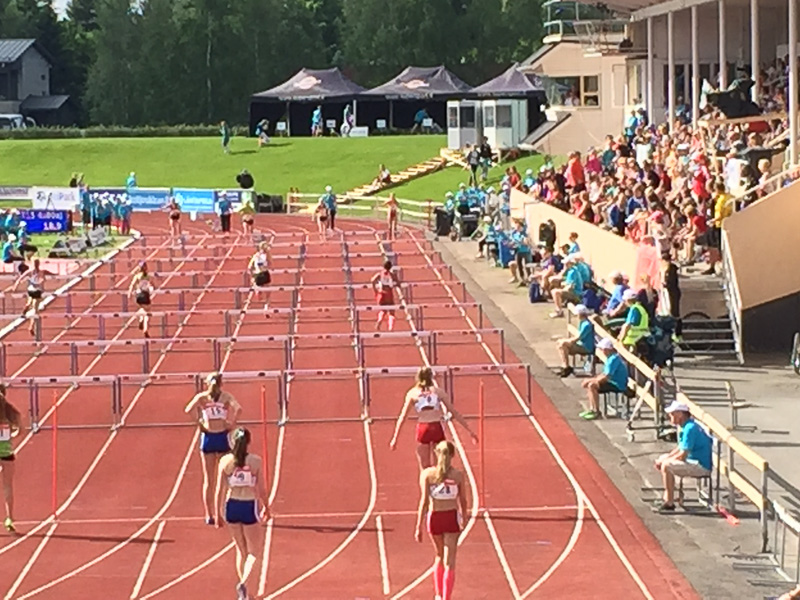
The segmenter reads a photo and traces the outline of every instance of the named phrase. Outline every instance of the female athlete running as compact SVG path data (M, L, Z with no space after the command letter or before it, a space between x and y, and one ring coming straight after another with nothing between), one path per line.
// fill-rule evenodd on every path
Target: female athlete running
M375 274L371 279L371 283L376 293L376 300L379 306L395 306L394 288L400 285L395 274L392 270L393 266L391 261L386 261L383 265L383 270ZM378 311L377 321L375 326L376 330L380 329L383 320L388 314L388 330L393 331L395 320L395 313L394 309L387 309Z
M401 412L398 418L390 445L391 450L395 449L400 430L410 408L413 403L418 414L416 432L417 447L416 452L421 470L430 467L433 463L433 450L435 446L446 439L442 421L448 413L468 432L474 443L479 439L471 429L465 419L451 406L448 394L443 390L434 385L433 374L431 367L423 367L418 370L416 384L408 392Z
M441 441L435 447L436 465L423 470L420 475L420 486L421 496L418 509L415 535L416 541L421 541L423 518L427 512L427 530L436 552L433 572L435 596L436 600L448 600L452 598L455 578L456 556L459 535L467 516L467 486L462 472L452 466L452 460L455 453L455 446L450 441Z
M181 233L181 206L173 196L170 201L167 208L169 216L170 231L172 237L180 237Z
M128 297L133 296L135 290L135 300L138 307L138 328L143 331L144 338L149 338L149 329L150 311L152 296L154 291L146 262L142 262L139 267L132 280L128 292Z
M312 219L316 219L320 238L323 241L327 238L327 223L329 216L329 211L323 197L320 199L314 210Z
M253 201L253 192L246 190L241 193L242 202L238 211L241 215L243 231L245 235L252 235L254 231L254 219L255 209Z
M4 384L0 384L0 469L2 473L3 491L6 515L4 522L4 528L10 532L15 532L13 517L14 506L13 489L13 483L15 468L15 456L12 444L12 438L17 436L21 428L21 412L8 401L6 394L6 388Z
M33 261L33 268L22 274L17 280L13 287L15 291L22 280L27 279L27 300L22 315L26 315L30 309L29 317L30 321L29 328L30 333L34 334L36 321L39 317L39 310L43 295L46 278L55 274L40 268L40 261L38 258Z
M217 372L208 375L206 379L207 390L196 395L185 408L186 414L194 414L201 433L200 454L203 467L203 498L206 522L209 526L215 524L214 513L214 491L212 484L217 474L221 456L230 451L228 434L235 426L241 408L232 395L222 390L222 375Z
M397 227L400 208L399 204L397 201L394 193L390 193L388 200L383 204L387 209L388 231L388 239L392 240L396 239L397 233Z
M259 521L266 522L270 518L268 494L266 488L266 479L263 475L262 458L247 451L252 437L248 429L238 428L232 434L233 444L232 453L221 457L216 487L217 491L215 507L218 528L223 520L227 524L236 548L236 568L239 581L236 588L239 600L246 600L250 598L247 591L247 582L257 560L257 554L262 547L259 531L255 526ZM224 514L221 508L224 502Z
M268 242L260 242L257 252L253 254L248 265L248 269L252 275L253 285L259 292L262 296L265 302L264 309L267 310L269 306L270 292L268 287L271 282L271 276L269 271L269 267L271 262L271 253Z

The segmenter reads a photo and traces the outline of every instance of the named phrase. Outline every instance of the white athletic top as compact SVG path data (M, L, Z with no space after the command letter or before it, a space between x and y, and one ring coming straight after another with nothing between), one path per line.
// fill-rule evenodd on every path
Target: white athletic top
M380 286L384 289L390 289L394 287L394 280L391 274L385 272L380 275L379 282Z
M203 417L206 423L212 420L223 420L227 419L228 413L228 408L224 403L211 400L204 405L202 411Z
M0 426L0 442L11 442L11 425L3 422Z
M257 476L251 471L249 466L245 466L243 467L235 467L233 472L229 475L228 479L229 487L234 488L255 487L257 482Z
M151 291L152 287L149 279L139 279L137 284L139 292L145 292L149 293Z
M451 479L445 479L443 482L439 483L430 484L429 489L431 498L435 500L453 500L457 499L459 490L457 482Z
M28 279L28 290L33 291L41 291L43 284L43 279L42 274L32 271Z
M269 260L266 252L258 252L255 256L254 266L257 270L262 271L266 270L268 266Z
M422 412L423 410L440 409L440 400L437 394L432 390L421 390L415 403L415 408L417 412Z

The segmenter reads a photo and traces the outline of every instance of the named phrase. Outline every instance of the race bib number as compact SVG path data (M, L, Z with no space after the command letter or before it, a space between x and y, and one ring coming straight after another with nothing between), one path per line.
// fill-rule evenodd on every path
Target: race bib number
M227 418L227 408L222 404L208 404L203 410L203 414L206 420L223 420Z
M11 442L11 427L8 425L0 425L0 442Z
M253 487L255 484L255 478L252 472L248 469L237 469L234 470L229 479L229 485L232 487Z

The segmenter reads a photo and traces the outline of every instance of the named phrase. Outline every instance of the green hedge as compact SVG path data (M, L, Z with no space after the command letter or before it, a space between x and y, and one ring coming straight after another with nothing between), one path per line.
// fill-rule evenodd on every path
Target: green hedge
M96 126L85 128L69 127L65 128L57 127L36 127L27 129L9 130L0 130L0 139L60 139L83 138L122 138L183 137L206 137L219 135L219 125L174 125L172 126L153 126L135 127L113 126ZM248 136L248 129L242 126L232 127L232 131L235 136Z

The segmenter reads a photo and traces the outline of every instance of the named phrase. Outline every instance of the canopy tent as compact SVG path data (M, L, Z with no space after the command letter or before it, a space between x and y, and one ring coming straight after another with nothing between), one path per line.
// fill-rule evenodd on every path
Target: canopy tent
M311 116L316 105L322 105L323 119L336 119L340 124L344 106L356 100L365 89L344 76L338 68L316 70L303 68L285 82L268 90L252 95L250 105L250 127L252 132L262 119L268 119L270 123L270 133L274 132L277 121L286 115L288 127L291 131L291 124L296 123L296 133L303 131L310 135L310 124ZM302 124L309 124L307 131Z
M526 74L519 70L519 63L514 63L505 71L496 77L472 89L469 93L469 97L486 98L526 98L537 97L543 101L545 100L545 91L541 80L538 76Z
M462 97L469 92L471 87L442 66L430 67L419 67L409 66L395 77L381 85L365 92L361 97L365 100L374 100L383 102L370 102L362 107L362 121L372 126L378 118L387 120L390 128L410 129L414 124L414 117L420 109L425 109L430 117L441 126L445 124L446 100Z

